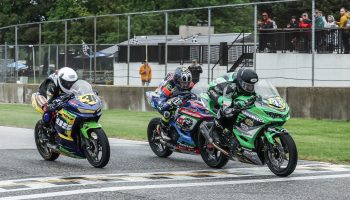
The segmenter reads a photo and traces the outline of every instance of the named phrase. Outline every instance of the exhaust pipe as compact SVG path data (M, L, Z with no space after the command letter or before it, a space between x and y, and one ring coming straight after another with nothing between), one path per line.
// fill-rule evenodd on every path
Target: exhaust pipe
M231 157L228 152L224 150L216 144L215 143L211 143L215 148L227 156Z

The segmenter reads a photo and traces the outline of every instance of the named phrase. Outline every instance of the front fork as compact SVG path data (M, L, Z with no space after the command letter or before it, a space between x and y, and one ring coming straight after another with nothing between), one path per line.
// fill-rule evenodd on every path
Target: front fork
M266 140L263 139L263 140L265 144L264 151L270 150L270 151L279 153L280 154L286 153L285 152L282 145L275 141L274 137L279 135L288 134L287 130L281 127L269 127L265 133L264 132L264 136Z
M82 147L90 148L88 147L91 146L89 143L90 138L94 136L91 136L90 134L91 130L101 128L103 127L98 123L94 121L90 121L88 122L84 122L84 123L80 129L80 130L82 137Z

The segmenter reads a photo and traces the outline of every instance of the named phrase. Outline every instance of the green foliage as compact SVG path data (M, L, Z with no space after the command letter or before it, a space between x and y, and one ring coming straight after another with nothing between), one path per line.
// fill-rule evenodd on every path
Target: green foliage
M253 2L256 0L146 0L43 0L2 0L0 3L0 27L23 23L65 19L89 16L160 10L199 7ZM253 30L253 6L245 6L239 7L218 8L212 9L212 15L211 22L215 29L215 33L221 33L238 32L242 31L249 32ZM105 17L97 19L97 43L118 43L127 39L127 16L115 16L113 17ZM302 12L311 12L311 0L304 0L304 1L263 5L258 6L259 13L266 11L270 13L280 27L285 27L292 15L299 17ZM131 35L152 35L156 34L161 35L165 33L165 18L163 13L158 14L136 15L131 15ZM169 12L169 17L168 34L178 34L178 29L180 25L196 25L198 21L203 21L208 19L208 14L206 9L201 10ZM73 21L68 21L68 43L79 43L83 40L88 43L93 43L93 18ZM45 23L42 27L42 42L47 44L52 43L64 43L64 22L56 22L54 23ZM325 0L323 1L316 1L316 7L324 12L325 15L334 14L336 19L339 19L339 8L343 6L350 8L350 2L347 0ZM29 25L19 29L19 44L35 44L39 42L38 25ZM0 30L0 44L6 41L10 43L14 42L14 28Z
M198 7L213 5L218 5L248 2L250 0L190 0L186 1L180 0L150 0L146 1L142 0L62 0L58 1L52 0L35 0L36 4L30 3L30 0L23 0L19 1L11 0L4 0L0 2L0 26L7 26L20 23L35 22L46 20L56 20L88 16L134 12L172 9ZM244 7L246 8L212 9L212 25L215 26L217 33L231 32L238 32L244 29L247 30L252 30L252 7ZM127 39L127 16L115 16L113 17L97 18L97 43L118 43ZM131 35L161 35L165 34L165 17L163 13L158 14L136 15L131 15ZM195 10L197 11L177 12L169 12L169 34L178 34L178 29L180 25L196 25L198 21L208 20L207 10ZM68 43L80 43L82 39L87 43L93 43L93 18L73 21L68 21ZM48 43L60 44L64 43L64 22L55 22L53 23L45 23L42 27L42 43ZM38 25L31 25L19 29L19 44L35 44L39 42ZM14 42L14 28L0 31L0 43L9 42Z

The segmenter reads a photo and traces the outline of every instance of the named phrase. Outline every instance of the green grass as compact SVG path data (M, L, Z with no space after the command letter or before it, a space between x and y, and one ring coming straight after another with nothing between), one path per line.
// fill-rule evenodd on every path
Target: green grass
M299 153L299 158L303 159L325 161L337 163L350 163L350 122L330 120L302 119L294 119L289 120L285 127L289 130L295 140L296 141ZM154 117L160 116L155 112L135 112L124 110L107 110L104 111L100 122L106 132L110 137L114 137L138 140L146 140L146 131L148 122ZM40 119L41 115L35 112L30 105L4 104L0 104L0 125L7 126L11 126L29 128L33 128L37 120Z

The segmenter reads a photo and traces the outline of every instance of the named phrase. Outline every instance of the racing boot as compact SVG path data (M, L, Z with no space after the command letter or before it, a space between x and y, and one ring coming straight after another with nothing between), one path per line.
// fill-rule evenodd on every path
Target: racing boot
M166 111L163 114L164 119L162 119L159 127L160 133L161 136L164 141L171 141L171 138L169 136L170 131L170 127L169 120L171 115L170 112Z
M171 137L170 139L168 132L169 134L170 130L169 123L165 122L162 120L159 126L159 131L161 136L163 140L169 142L167 141L171 141Z
M210 134L211 138L213 138L213 141L216 143L221 143L220 136L221 132L222 134L223 129L222 125L221 125L219 120L215 118L214 123L211 129Z

